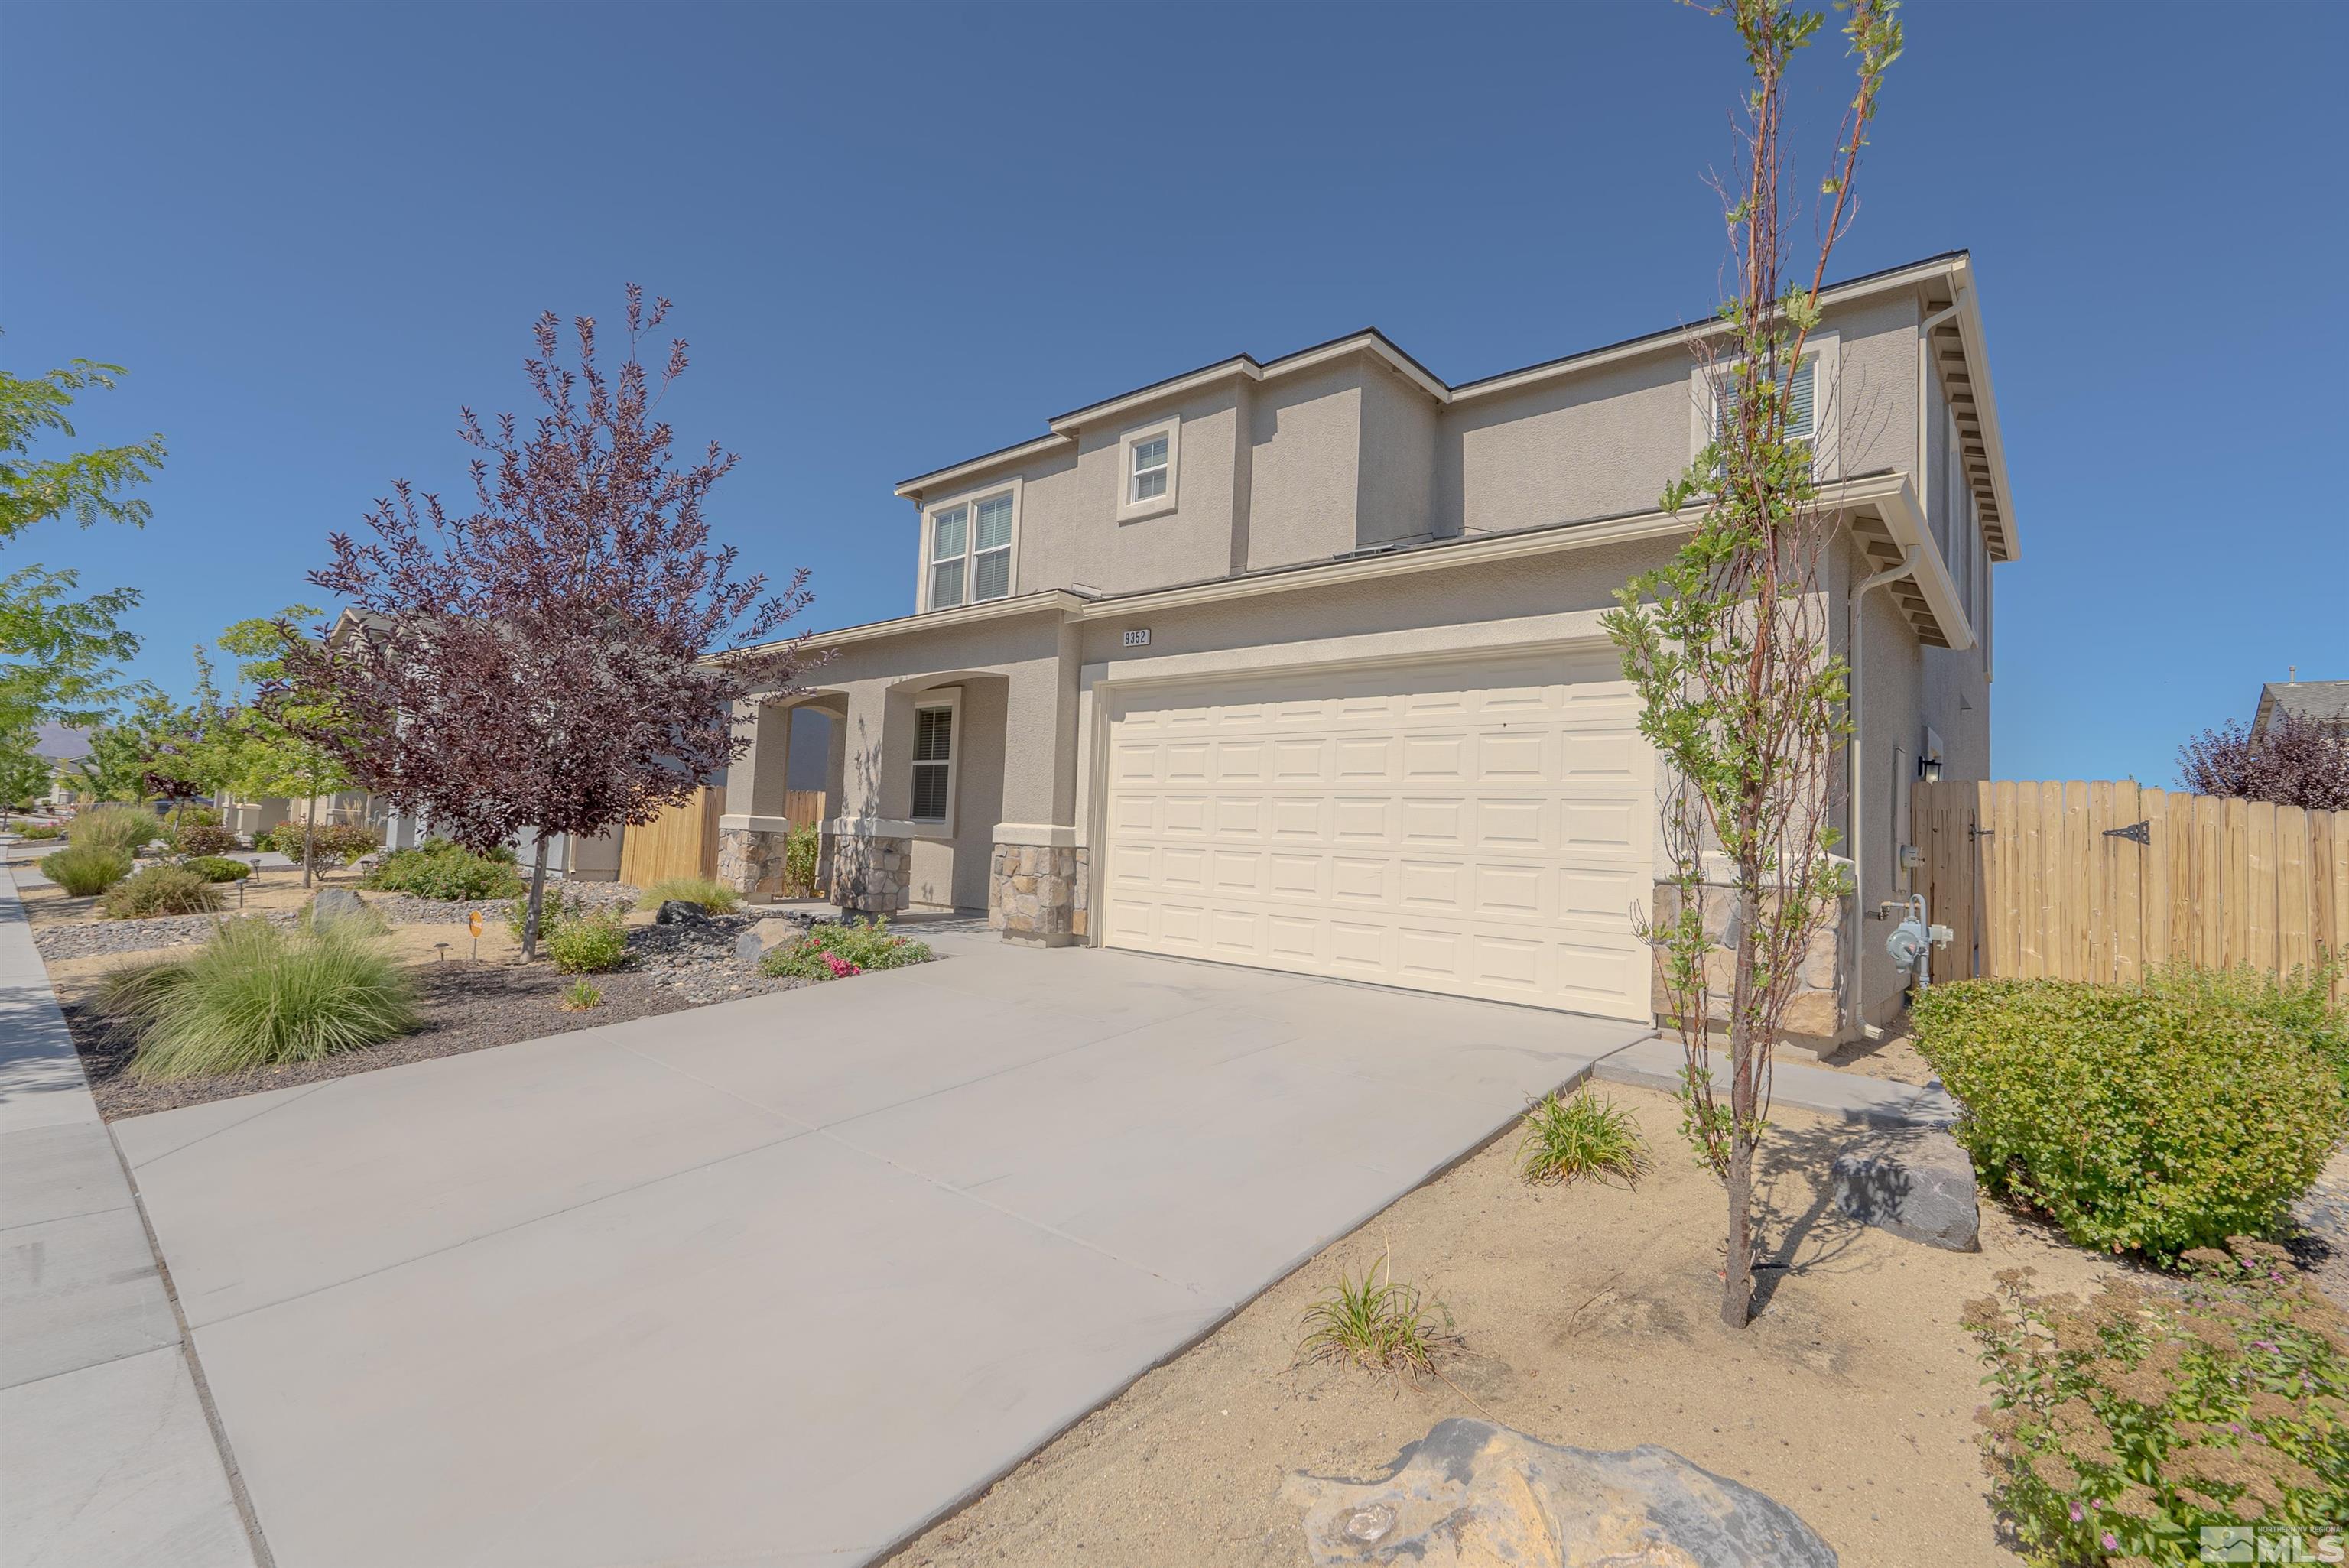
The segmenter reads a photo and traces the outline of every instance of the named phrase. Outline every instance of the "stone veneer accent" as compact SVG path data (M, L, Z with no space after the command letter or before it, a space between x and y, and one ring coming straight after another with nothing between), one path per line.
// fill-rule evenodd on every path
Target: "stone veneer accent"
M828 853L831 898L841 909L868 915L894 914L910 906L911 838L895 836L868 836L825 833L823 840Z
M1848 911L1847 901L1840 901L1836 917L1827 928L1815 934L1798 972L1798 986L1782 1016L1783 1034L1806 1043L1826 1043L1841 1037L1846 1026L1845 966L1841 961L1841 941ZM1715 944L1706 957L1707 988L1715 1021L1725 1022L1733 983L1733 952L1723 944L1734 902L1732 889L1710 884L1703 889L1705 931ZM1654 904L1659 923L1671 920L1678 906L1678 890L1670 882L1654 884ZM1651 962L1651 1006L1660 1023L1671 1024L1672 1005Z
M1086 867L1085 851L1075 848L1022 844L999 843L993 847L990 863L989 922L1009 941L1045 946L1068 945L1082 937L1083 878Z
M785 873L787 836L782 833L748 829L721 827L719 832L717 879L753 901L786 896L787 884Z

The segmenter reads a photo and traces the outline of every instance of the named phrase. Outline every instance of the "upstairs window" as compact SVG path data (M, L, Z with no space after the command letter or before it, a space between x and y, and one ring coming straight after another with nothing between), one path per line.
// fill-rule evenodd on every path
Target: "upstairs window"
M1118 520L1126 521L1172 511L1175 507L1180 459L1180 420L1169 418L1125 432L1119 442L1120 488L1118 495Z
M1007 490L937 510L929 516L929 545L926 567L926 608L935 610L1007 597L1012 592L1017 492Z
M1837 470L1837 400L1840 351L1838 334L1828 328L1809 334L1800 363L1786 384L1785 436L1788 440L1805 442L1812 449L1814 473L1822 480L1836 477ZM1733 362L1692 367L1689 443L1692 460L1709 444L1718 443L1735 416L1740 388Z
M1129 504L1161 499L1167 491L1167 438L1162 434L1136 443L1131 448L1132 468Z
M1807 356L1795 373L1788 398L1785 434L1789 440L1815 441L1816 436L1816 356ZM1733 418L1740 385L1733 372L1723 376L1717 401L1717 415L1713 437L1718 440Z
M948 820L952 791L953 748L956 708L951 705L916 707L916 715L911 814L913 820L927 823L945 823Z

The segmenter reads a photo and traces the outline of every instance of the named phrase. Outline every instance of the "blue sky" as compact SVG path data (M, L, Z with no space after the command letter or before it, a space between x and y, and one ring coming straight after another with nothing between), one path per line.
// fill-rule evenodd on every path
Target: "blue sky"
M905 5L11 4L0 15L0 353L22 374L80 355L131 366L125 388L86 407L85 438L166 434L172 452L143 533L44 527L8 552L144 591L141 675L183 689L189 645L232 620L317 594L302 578L395 477L460 490L456 407L521 408L527 323L543 308L616 318L625 281L672 295L696 365L667 409L687 440L720 439L744 458L715 499L719 531L771 573L812 567L818 625L851 624L910 608L913 516L894 480L1041 431L1045 416L1243 349L1263 357L1372 324L1454 383L1693 318L1713 302L1721 226L1702 171L1725 160L1741 65L1723 24L1672 4ZM2000 573L1993 768L2000 776L2169 779L2181 738L2251 708L2261 680L2349 676L2349 507L2326 471L2345 449L2338 62L2349 46L2349 7L1928 3L1913 3L1838 275L1969 246L1978 263L2023 550ZM1806 59L1794 101L1816 170L1845 81L1838 42Z

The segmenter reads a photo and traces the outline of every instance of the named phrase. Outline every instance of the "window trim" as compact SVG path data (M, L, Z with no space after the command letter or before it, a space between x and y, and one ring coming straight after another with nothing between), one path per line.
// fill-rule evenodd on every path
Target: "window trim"
M1178 502L1181 418L1172 414L1123 431L1117 444L1117 520L1122 522L1160 515L1176 510ZM1133 500L1133 461L1135 447L1163 436L1167 447L1165 464L1166 488L1162 494L1141 500Z
M992 483L924 504L918 531L916 604L919 612L994 603L1019 595L1019 550L1022 502L1022 480L1016 475L1007 482ZM980 503L1009 494L1011 500L1011 531L1007 549L1009 565L1006 593L988 600L973 599L978 557L977 510ZM967 508L963 597L954 605L939 605L932 603L932 549L938 515L958 508Z
M920 713L943 709L949 713L948 755L946 760L946 809L943 817L934 819L914 817L913 779L916 769L936 764L914 760L914 745L908 744L906 820L914 825L916 837L952 839L956 833L959 757L964 738L960 715L962 688L957 686L920 693L914 697L911 711L909 742L917 741Z
M1813 445L1816 478L1822 480L1840 477L1839 405L1837 397L1840 362L1840 335L1831 328L1813 331L1806 340L1803 358L1813 365ZM1730 359L1692 366L1690 372L1690 463L1712 442L1720 381L1732 373L1740 361Z

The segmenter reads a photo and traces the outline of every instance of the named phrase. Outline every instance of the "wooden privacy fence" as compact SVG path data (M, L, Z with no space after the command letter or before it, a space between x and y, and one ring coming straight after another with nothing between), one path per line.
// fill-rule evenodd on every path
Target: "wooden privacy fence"
M723 810L723 789L706 787L683 805L668 809L652 823L626 828L622 842L620 881L641 889L668 877L715 877L717 872L719 820ZM826 795L822 790L794 790L786 793L784 816L795 826L821 821Z
M2213 968L2244 965L2279 974L2339 955L2349 942L2349 814L2169 792L2125 781L2000 781L1920 783L1913 800L1917 843L1925 859L1918 877L1934 921L1952 929L1953 944L1934 953L1935 976L2048 977L2127 983L2153 964L2180 962ZM2349 1001L2349 977L2335 979L2335 996Z

